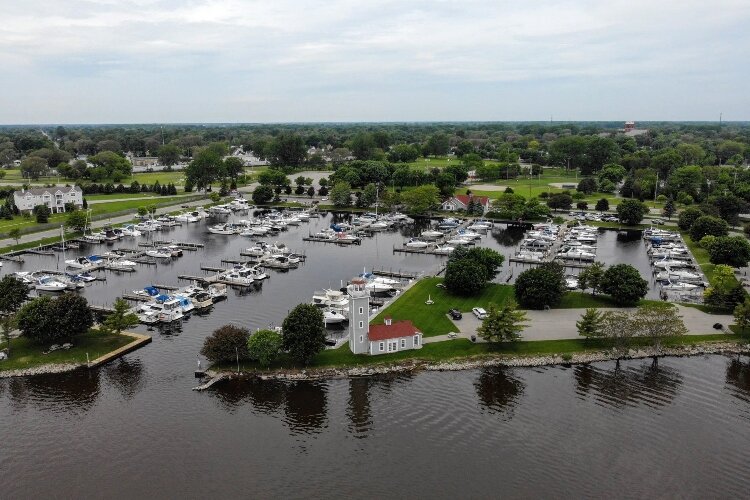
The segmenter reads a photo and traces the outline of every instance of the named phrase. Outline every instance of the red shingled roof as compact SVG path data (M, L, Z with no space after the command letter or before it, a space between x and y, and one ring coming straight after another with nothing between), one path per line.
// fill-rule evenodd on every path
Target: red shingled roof
M404 320L402 321L395 322L390 325L371 325L369 328L368 338L373 341L377 341L398 338L411 336L421 332L414 326L410 320Z
M470 199L473 199L476 203L477 201L482 205L487 205L489 202L489 198L485 196L476 196L462 195L460 194L453 197L466 206L468 206Z

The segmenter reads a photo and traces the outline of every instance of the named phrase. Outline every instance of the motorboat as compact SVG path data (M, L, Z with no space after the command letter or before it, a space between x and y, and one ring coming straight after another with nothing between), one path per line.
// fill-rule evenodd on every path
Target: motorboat
M456 219L452 218L446 218L441 221L438 225L439 230L440 229L453 229L459 226L460 225L460 221Z
M121 257L115 257L117 258L112 258L107 261L106 267L113 270L128 271L134 270L137 265L137 263L126 259Z
M86 283L96 281L97 278L93 276L88 272L84 272L75 274L69 273L64 274L68 280L75 282Z
M573 248L567 247L558 252L557 257L562 259L571 260L593 261L596 257L595 253L577 249Z
M172 227L179 226L180 222L176 220L176 217L168 215L164 215L155 220L163 227Z
M193 311L195 307L190 297L183 295L178 294L169 297L172 299L177 300L180 307L183 313L184 314L188 314Z
M400 286L403 284L401 281L385 277L375 275L371 273L364 272L359 276L369 282L376 282L380 283L394 287Z
M420 233L421 238L422 237L428 239L435 239L440 238L444 236L444 233L440 231L434 230L425 230Z
M212 215L229 215L233 212L232 211L228 206L224 205L218 205L211 207L207 211Z
M323 311L324 323L325 325L336 324L341 324L348 319L341 313L331 309L327 309Z
M34 285L35 290L39 291L56 292L62 292L68 289L68 284L56 278L51 276L46 275L37 279Z
M222 283L214 283L208 286L207 291L215 302L222 300L227 298L228 294L228 289L226 284Z
M461 245L461 246L470 245L473 243L472 240L466 238L460 237L454 237L446 241L447 244L452 246Z
M669 282L666 284L662 285L662 289L666 290L679 291L688 291L693 290L699 287L699 285L689 283L685 282Z
M653 262L653 266L657 268L664 269L670 268L671 269L678 268L691 267L689 261L685 260L676 260L674 259L670 260L665 258L661 260L657 260Z
M93 233L91 232L83 235L83 239L87 242L92 243L100 243L104 241L104 234L100 232Z
M97 256L93 255L88 257L77 257L79 258L64 260L67 267L71 268L87 270L91 270L96 269L102 267L103 263L101 259Z
M343 308L348 307L349 301L349 297L343 292L338 290L327 289L319 291L315 291L312 298L312 304L322 307L328 307Z
M139 312L147 311L149 310L156 311L158 314L159 321L163 323L171 323L182 319L184 315L182 308L178 300L169 297L165 295L156 296L153 301L143 304L139 308Z
M530 250L521 250L515 253L515 257L520 260L524 261L533 262L542 262L544 259L544 254L539 252L535 252Z
M481 234L466 229L462 229L457 232L457 235L461 238L469 239L472 240L476 240L481 239Z
M395 291L395 287L392 285L372 280L374 281L368 281L365 285L365 290L369 291L374 294L383 293L390 293Z
M212 295L206 291L198 291L188 295L195 309L202 310L212 306L214 302Z
M409 248L423 249L428 247L429 243L425 241L413 238L412 238L404 245Z
M440 255L450 255L455 249L455 247L447 245L441 246L437 245L433 252Z
M254 278L250 276L246 276L242 275L239 271L233 269L231 270L225 271L219 274L219 278L223 281L230 284L234 285L243 286L250 286L254 282Z
M162 259L172 259L172 253L170 249L163 247L159 247L147 250L146 249L145 255L153 258Z
M149 219L149 220L144 221L135 225L135 229L142 232L152 232L161 230L162 227L160 223L154 220Z
M195 215L194 216L194 212L183 212L175 216L175 220L179 222L196 223L202 219Z
M137 230L134 224L128 224L130 225L126 225L121 228L123 236L132 237L138 237L142 235L141 231Z
M151 308L137 307L131 311L136 315L140 322L148 325L157 324L160 320L160 315L159 311Z
M113 242L119 240L122 236L121 230L119 233L111 229L107 229L109 230L104 231L104 240L108 242Z
M656 280L662 282L668 282L672 281L681 282L693 282L704 283L701 275L682 269L675 269L667 268L666 270L658 272L656 276Z
M238 229L232 224L220 224L208 227L208 231L213 234L228 235L238 234Z

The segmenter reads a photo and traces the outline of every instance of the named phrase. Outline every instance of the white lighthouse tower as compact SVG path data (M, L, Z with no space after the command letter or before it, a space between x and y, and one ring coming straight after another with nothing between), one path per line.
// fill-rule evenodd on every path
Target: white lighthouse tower
M368 354L369 338L368 340L369 322L369 293L365 287L366 281L360 278L354 278L348 286L347 290L349 297L349 347L353 354Z

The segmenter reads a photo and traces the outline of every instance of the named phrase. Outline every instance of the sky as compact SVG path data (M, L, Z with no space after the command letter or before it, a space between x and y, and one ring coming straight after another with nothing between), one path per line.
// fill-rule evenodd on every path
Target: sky
M750 0L562 0L554 1L480 0L302 0L0 0L0 124L68 123L163 123L423 121L718 120L720 112L727 121L750 120Z

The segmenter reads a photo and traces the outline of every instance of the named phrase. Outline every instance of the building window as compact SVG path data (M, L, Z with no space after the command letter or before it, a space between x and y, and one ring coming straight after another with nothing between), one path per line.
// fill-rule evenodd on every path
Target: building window
M416 335L414 337L414 344L415 346L419 345L419 337L420 336Z
M360 343L363 342L363 336L361 336L360 335L359 340Z
M363 328L363 321L359 321L359 328Z
M359 314L363 314L363 307L360 307L359 310Z
M401 347L402 349L406 347L406 344L405 339L401 339Z
M384 342L380 342L379 345L379 351L382 352L384 351Z

